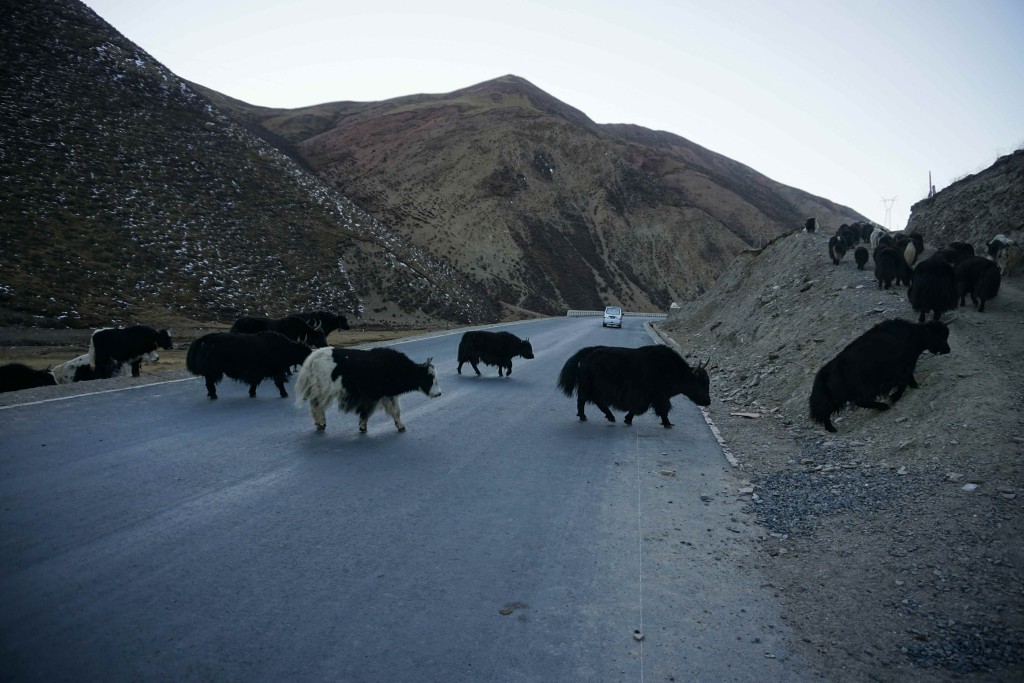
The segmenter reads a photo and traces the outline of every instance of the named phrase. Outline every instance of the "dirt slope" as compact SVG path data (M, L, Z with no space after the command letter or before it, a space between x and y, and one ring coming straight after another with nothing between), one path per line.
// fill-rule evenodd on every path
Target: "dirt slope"
M1003 281L999 295L980 315L969 306L947 316L952 352L947 356L922 356L916 375L920 385L888 412L857 409L843 414L833 435L807 418L807 402L815 372L855 337L885 318L915 319L902 288L880 292L870 271L858 271L851 258L834 267L827 257L827 235L800 233L781 238L761 251L741 254L707 294L672 313L662 328L685 352L711 358L713 403L709 411L754 493L743 496L766 530L761 542L766 579L783 600L800 639L796 646L832 680L1009 680L1024 675L1022 503L1024 439L1024 298L1020 276Z

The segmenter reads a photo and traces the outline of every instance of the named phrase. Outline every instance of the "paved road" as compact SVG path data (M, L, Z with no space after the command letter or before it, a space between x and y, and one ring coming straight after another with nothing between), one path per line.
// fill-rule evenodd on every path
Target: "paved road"
M315 432L309 413L280 398L269 382L250 400L243 385L225 381L218 402L208 402L200 379L0 410L0 672L16 680L483 681L801 680L809 677L786 649L786 618L760 583L751 549L754 532L735 499L735 482L698 409L680 396L672 413L676 428L665 431L651 412L627 426L606 423L595 408L588 424L576 421L574 401L559 394L553 384L561 364L579 347L595 344L635 346L651 342L638 318L627 318L621 330L602 329L598 317L524 322L503 328L532 339L536 360L516 359L513 376L455 374L458 333L393 345L416 360L435 359L444 395L402 397L406 433L398 434L385 414L371 418L369 435L359 435L356 416L329 412L326 433Z

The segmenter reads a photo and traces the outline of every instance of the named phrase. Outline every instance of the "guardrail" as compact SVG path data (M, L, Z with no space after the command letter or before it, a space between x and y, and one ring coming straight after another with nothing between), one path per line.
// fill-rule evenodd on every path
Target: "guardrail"
M567 310L566 317L579 317L600 316L604 316L604 311L578 310L571 309ZM643 317L666 318L668 314L662 313L655 313L635 312L623 311L623 317Z

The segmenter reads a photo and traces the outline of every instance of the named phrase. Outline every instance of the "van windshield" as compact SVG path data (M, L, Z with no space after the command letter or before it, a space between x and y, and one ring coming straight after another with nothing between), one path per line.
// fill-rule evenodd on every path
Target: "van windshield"
M605 311L605 315L621 315L621 309L616 307L608 307Z

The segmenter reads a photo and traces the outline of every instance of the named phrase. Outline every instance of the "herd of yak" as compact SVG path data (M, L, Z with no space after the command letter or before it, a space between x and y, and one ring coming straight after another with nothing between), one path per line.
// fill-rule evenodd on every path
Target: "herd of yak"
M964 304L968 294L979 312L997 295L1002 277L1011 274L1022 258L1018 244L1000 234L987 244L990 258L975 255L972 245L954 241L923 260L924 242L919 234L894 234L868 223L841 226L828 242L829 255L836 266L852 249L858 269L864 270L870 257L879 289L904 285L919 322L897 319L880 322L849 344L816 373L809 401L810 417L831 432L837 431L831 418L850 405L885 410L898 401L908 387L917 388L914 369L921 353L949 354L948 328L940 319L943 314ZM185 365L190 372L205 379L208 398L217 399L217 386L225 376L247 384L253 398L260 383L271 378L283 398L288 396L285 385L294 368L299 368L295 383L298 405L309 404L316 429L326 429L325 411L334 403L341 411L358 414L360 432L366 432L368 418L380 408L392 418L398 431L404 430L397 396L417 390L432 398L441 394L431 359L419 364L389 347L366 350L329 347L326 335L349 327L345 316L317 310L278 318L241 318L226 332L208 333L189 344ZM586 421L585 404L592 403L613 423L612 408L626 412L624 424L653 408L665 428L673 426L668 417L672 396L684 395L700 407L710 405L710 381L705 362L694 368L667 346L651 345L638 348L592 346L579 349L564 364L555 384L568 397L576 396L578 420ZM0 365L0 391L138 373L142 360L155 360L157 348L172 348L169 331L140 326L95 331L87 353L48 372L17 364ZM513 357L534 358L532 345L510 332L465 331L458 346L458 374L468 362L479 377L479 363L497 367L499 376L511 376ZM816 220L808 219L806 232L814 232Z
M977 255L972 245L965 242L953 242L936 250L929 258L919 260L926 247L918 233L893 234L868 222L841 226L828 241L829 258L837 266L851 249L858 269L864 270L869 258L873 261L875 279L880 289L904 284L911 307L920 315L918 323L897 319L882 322L862 334L820 369L815 378L809 401L810 417L831 432L837 431L830 419L850 404L885 411L900 399L907 387L917 388L914 372L918 358L925 351L937 354L949 353L948 328L940 319L943 314L964 305L968 294L978 312L984 312L986 303L997 296L1002 277L1011 275L1021 261L1021 248L1013 241L1000 233L987 244L989 258ZM813 233L817 223L810 218L804 228ZM889 405L878 400L889 397ZM924 322L931 311L932 321Z
M289 396L284 385L295 367L299 367L294 387L299 406L308 403L317 430L326 429L326 410L334 403L341 411L358 414L360 432L366 432L369 417L379 409L390 415L399 431L405 430L397 397L417 390L432 398L441 395L432 359L417 364L402 353L385 347L366 350L330 347L326 339L330 331L349 328L346 317L318 311L279 318L241 318L228 331L203 334L187 347L186 368L193 374L204 378L209 399L217 399L217 385L226 377L248 384L251 398L265 379L272 379L282 398ZM669 428L670 397L683 394L702 407L710 404L710 381L705 363L693 368L678 354L664 346L652 345L639 348L592 346L579 349L563 366L556 385L567 396L577 395L577 417L586 422L584 406L593 402L611 423L615 421L611 408L627 412L623 421L630 426L634 417L653 409L664 427ZM142 325L125 328L106 328L93 332L89 352L75 360L76 374L70 381L112 377L130 371L137 377L142 360L153 357L158 348L171 349L170 332ZM497 367L499 376L511 377L513 357L534 358L532 343L507 332L466 331L459 342L457 373L468 362L479 377L481 364ZM0 367L0 391L56 384L54 372L32 369L18 363Z

